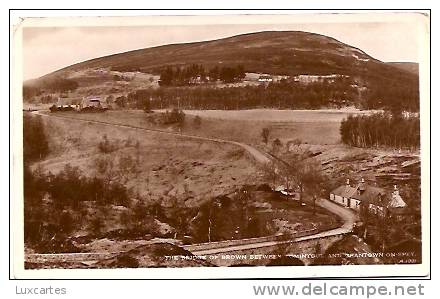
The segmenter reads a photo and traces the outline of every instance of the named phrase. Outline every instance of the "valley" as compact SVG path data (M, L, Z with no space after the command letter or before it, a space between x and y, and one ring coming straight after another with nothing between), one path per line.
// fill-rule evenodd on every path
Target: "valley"
M339 251L358 252L401 250L408 242L417 257L409 263L420 263L421 217L421 173L418 78L417 64L386 63L373 58L361 50L326 36L299 31L248 33L212 41L161 46L111 55L78 63L23 83L25 194L25 248L27 268L94 268L214 266L209 262L197 260L197 252L228 252L228 246L238 252L274 254L279 264L303 249L307 254L332 254ZM338 259L332 260L304 260L305 264L346 263L369 264L394 263L393 259ZM187 256L188 260L177 262L172 256ZM261 261L252 265L268 265L270 261Z

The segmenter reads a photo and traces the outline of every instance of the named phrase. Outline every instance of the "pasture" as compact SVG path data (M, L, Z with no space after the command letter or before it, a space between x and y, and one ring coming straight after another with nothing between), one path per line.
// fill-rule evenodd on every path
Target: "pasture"
M270 128L269 145L277 138L284 144L291 140L299 139L303 143L321 145L334 145L340 143L339 127L342 120L352 113L370 113L361 111L315 110L308 111L300 110L284 110L257 109L253 110L226 111L222 110L185 110L186 117L184 125L181 129L181 133L207 137L218 138L236 141L258 146L264 146L261 136L262 128ZM172 126L160 126L152 124L147 120L147 115L141 110L113 110L102 114L68 113L69 117L73 117L88 120L104 121L119 124L130 125L145 128L151 128L172 131L177 129ZM195 125L194 119L198 115L201 120L200 126Z
M266 109L234 110L184 110L185 113L189 115L197 115L201 117L228 120L266 121L273 122L294 122L303 123L326 122L340 122L345 118L353 114L367 114L372 112L370 111L361 111L354 108L347 108L339 110L334 109L316 110L288 110Z

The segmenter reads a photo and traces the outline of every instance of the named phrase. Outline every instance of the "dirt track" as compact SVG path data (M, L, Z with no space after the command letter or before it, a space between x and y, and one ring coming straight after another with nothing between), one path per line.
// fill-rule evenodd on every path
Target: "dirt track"
M165 131L157 129L151 129L140 127L128 125L116 124L108 122L92 120L88 120L79 118L75 118L66 116L56 115L41 113L41 111L34 111L33 114L39 115L45 117L52 117L64 119L69 119L83 122L92 123L123 128L129 128L142 131L158 133L175 136L186 138L199 140L220 143L225 143L234 145L240 147L244 149L259 163L268 163L272 160L265 154L253 147L247 144L223 139L203 137L194 135L184 134L173 132Z

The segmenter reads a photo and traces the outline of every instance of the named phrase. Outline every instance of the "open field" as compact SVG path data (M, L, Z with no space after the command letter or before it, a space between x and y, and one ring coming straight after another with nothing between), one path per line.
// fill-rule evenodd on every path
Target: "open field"
M340 122L345 118L353 114L370 114L375 112L371 110L363 111L350 107L338 110L336 109L308 110L288 110L266 109L234 110L184 110L185 113L189 115L198 115L201 117L230 120L268 121L275 122L297 122L301 123L322 122Z
M262 128L270 128L269 143L277 138L286 144L289 140L300 139L303 143L316 144L340 144L340 137L339 130L340 122L348 113L309 111L258 110L228 111L218 111L208 110L206 113L202 111L197 112L191 111L186 112L186 117L182 133L206 137L238 141L253 145L263 145L261 134ZM139 110L112 110L104 113L94 114L67 112L60 114L81 119L101 121L147 128L152 128L171 131L177 131L173 126L157 126L148 121L147 114ZM194 117L199 114L201 118L201 124L198 128L194 124ZM259 116L267 114L264 118ZM231 117L225 118L231 113Z

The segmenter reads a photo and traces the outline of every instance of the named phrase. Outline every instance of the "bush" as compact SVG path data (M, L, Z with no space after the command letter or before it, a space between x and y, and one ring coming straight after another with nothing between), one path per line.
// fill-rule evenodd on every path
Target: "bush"
M88 229L97 237L101 235L104 227L104 223L102 218L100 217L95 217L90 221Z
M270 130L270 129L266 127L262 129L261 134L263 141L267 146L269 140Z
M185 119L185 115L183 111L175 108L169 113L166 110L165 117L165 124L175 124L175 123L179 124L183 124L183 123Z
M103 135L102 139L98 144L98 148L101 153L109 153L113 152L116 148L108 139L106 135Z

